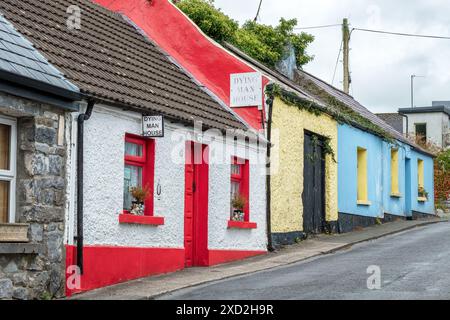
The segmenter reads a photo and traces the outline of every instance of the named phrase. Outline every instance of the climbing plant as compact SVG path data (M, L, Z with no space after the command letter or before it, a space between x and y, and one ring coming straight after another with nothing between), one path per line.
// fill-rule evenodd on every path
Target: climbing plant
M283 89L277 84L271 84L267 86L266 93L269 96L274 97L276 96L288 105L296 107L301 110L304 110L318 116L325 113L331 116L339 123L345 123L351 125L356 125L381 137L389 143L396 144L395 139L390 134L343 103L316 86L310 83L306 85L302 83L302 87L310 94L319 100L315 102L308 99L301 99L297 94ZM324 102L321 105L318 101Z
M238 23L226 15L219 9L214 8L214 0L182 0L177 2L177 6L192 20L196 23L203 32L218 42L229 42L253 58L259 61L269 67L273 67L288 54L287 49L289 43L294 49L297 60L297 66L300 68L312 60L313 56L307 54L307 47L315 38L311 35L303 32L299 33L293 32L298 22L296 19L287 20L282 18L277 26L266 25L250 20L246 22L240 27Z

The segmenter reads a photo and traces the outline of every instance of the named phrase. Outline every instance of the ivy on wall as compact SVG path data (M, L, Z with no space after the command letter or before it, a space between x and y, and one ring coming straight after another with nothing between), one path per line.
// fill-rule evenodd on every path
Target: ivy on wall
M306 85L302 82L302 87L309 93L317 99L324 102L323 105L301 98L296 94L282 88L277 84L271 84L267 86L266 93L269 97L278 97L286 104L311 113L317 116L325 113L331 116L339 123L343 123L351 125L356 125L363 129L371 132L379 136L389 143L396 144L396 140L387 132L347 106L318 87L314 84L310 83Z

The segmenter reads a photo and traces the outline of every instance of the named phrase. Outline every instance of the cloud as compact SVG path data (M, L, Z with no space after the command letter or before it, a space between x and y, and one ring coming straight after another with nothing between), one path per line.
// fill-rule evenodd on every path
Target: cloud
M439 40L401 37L353 31L352 35L350 60L353 84L352 92L355 98L374 112L391 112L402 106L410 106L410 75L414 74L427 76L415 80L415 101L418 106L430 105L432 100L450 100L450 45L450 40ZM408 1L376 0L264 0L260 15L260 22L268 24L276 24L281 17L298 19L301 26L308 26L341 23L343 17L348 17L352 27L367 28L410 33L444 35L450 35L450 0L412 0ZM309 53L315 55L315 60L306 66L305 70L312 73L326 81L331 82L341 41L341 32L339 27L334 28L310 30L316 39L309 49ZM221 8L227 14L240 22L254 18L260 0L215 0L216 6ZM342 64L339 64L334 85L342 87Z

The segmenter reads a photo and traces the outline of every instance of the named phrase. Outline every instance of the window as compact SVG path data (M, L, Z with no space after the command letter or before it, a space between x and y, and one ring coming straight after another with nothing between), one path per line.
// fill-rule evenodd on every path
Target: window
M249 161L235 157L233 156L231 166L231 186L230 203L239 195L245 199L245 205L243 209L244 213L244 221L249 221ZM231 205L232 214L235 208Z
M359 147L357 149L357 203L360 205L370 205L370 202L368 200L368 193L367 170L367 150Z
M154 140L145 139L139 136L129 135L127 134L125 138L125 156L124 179L124 188L123 193L124 199L123 208L125 213L131 209L133 198L131 194L131 188L139 186L142 187L148 187L150 191L150 194L145 202L145 208L144 215L149 216L153 216L153 200L154 178L154 160L155 144Z
M425 123L416 123L415 126L415 131L416 139L424 143L426 143L427 139L427 124Z
M400 196L399 185L399 172L398 149L391 149L391 196L397 197Z
M15 198L16 152L16 138L17 134L16 129L16 121L0 117L0 223L11 223L15 222Z
M424 188L424 161L420 159L418 159L417 164L417 170L418 188L418 196L419 198L423 198L425 189Z

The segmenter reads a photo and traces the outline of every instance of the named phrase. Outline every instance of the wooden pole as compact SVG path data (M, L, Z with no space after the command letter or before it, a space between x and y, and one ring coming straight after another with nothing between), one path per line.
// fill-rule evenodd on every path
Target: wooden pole
M344 67L343 74L343 89L345 93L349 94L349 90L351 81L350 79L349 62L349 50L350 34L348 20L346 17L343 21L343 69Z

